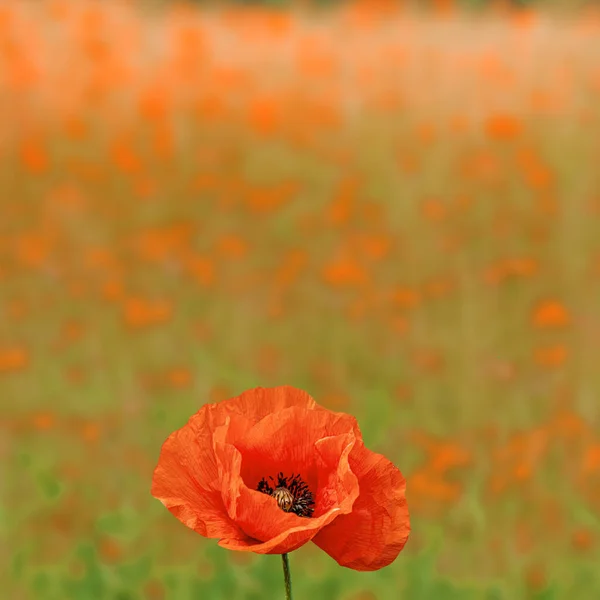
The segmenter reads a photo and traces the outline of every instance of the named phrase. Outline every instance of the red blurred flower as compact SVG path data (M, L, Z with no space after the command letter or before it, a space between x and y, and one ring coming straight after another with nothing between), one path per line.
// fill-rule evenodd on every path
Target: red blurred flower
M391 563L403 548L411 531L405 492L405 478L387 458L366 449L355 417L323 409L304 391L288 386L272 388L254 388L228 400L203 406L182 428L171 434L163 445L152 483L152 493L185 525L206 537L219 539L219 545L228 549L266 554L285 554L298 548L311 540L343 566L362 571L377 570Z

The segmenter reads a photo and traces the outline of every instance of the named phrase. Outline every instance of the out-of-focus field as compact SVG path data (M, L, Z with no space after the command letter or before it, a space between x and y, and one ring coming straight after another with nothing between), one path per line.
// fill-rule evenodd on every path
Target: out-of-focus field
M413 534L396 563L376 573L358 573L343 568L311 544L290 555L296 598L360 600L501 599L595 599L600 594L600 17L590 14L558 19L530 12L469 15L381 12L354 7L322 14L180 7L144 10L132 3L3 2L0 9L0 592L1 600L185 600L281 598L284 590L279 557L231 553L185 528L149 494L151 477L162 441L204 403L233 396L250 387L289 384L306 389L323 405L358 417L368 446L390 457L407 475Z

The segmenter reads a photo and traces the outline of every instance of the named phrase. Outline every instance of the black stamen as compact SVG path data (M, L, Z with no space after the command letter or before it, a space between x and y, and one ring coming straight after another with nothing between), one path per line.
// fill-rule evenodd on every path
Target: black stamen
M275 487L269 484L266 478L261 479L257 487L258 491L272 496L276 488L283 488L288 490L294 499L292 508L288 511L302 517L312 517L315 504L313 495L310 491L308 486L302 479L300 474L293 474L289 477L285 477L282 471L277 476L277 482L271 475L269 478Z

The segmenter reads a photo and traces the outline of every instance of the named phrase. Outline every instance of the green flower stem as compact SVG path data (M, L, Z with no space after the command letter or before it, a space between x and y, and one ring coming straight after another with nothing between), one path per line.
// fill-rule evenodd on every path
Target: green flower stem
M286 553L281 555L282 557L283 569L284 573L286 600L292 600L293 598L292 593L291 576L289 564L288 554Z

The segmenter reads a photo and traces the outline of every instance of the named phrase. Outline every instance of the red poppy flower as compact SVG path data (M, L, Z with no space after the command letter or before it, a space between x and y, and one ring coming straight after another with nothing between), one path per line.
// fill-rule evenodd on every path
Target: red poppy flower
M312 541L343 566L362 571L377 570L391 563L403 548L410 533L409 515L405 495L405 480L400 471L385 457L366 449L355 417L321 408L306 392L289 386L271 388L255 388L223 402L204 405L183 427L170 435L163 445L153 479L151 492L183 523L203 536L220 540L219 545L228 549L266 554L284 554Z

